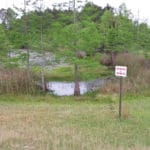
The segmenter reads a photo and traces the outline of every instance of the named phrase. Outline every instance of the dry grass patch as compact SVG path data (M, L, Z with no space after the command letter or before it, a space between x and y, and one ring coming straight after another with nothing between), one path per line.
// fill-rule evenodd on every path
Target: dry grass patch
M117 54L115 58L115 65L122 66L127 66L128 70L127 71L127 78L124 79L123 87L123 91L127 93L128 92L139 92L143 89L150 89L150 68L149 70L150 64L147 63L148 60L145 59L144 56L135 55L127 53L120 53L122 54ZM118 93L119 89L119 79L114 79L107 83L101 90L102 93Z
M46 102L31 102L18 103L18 104L6 102L0 104L0 149L9 150L76 150L92 150L90 149L99 150L99 149L106 150L121 150L125 149L130 150L141 150L148 149L150 145L147 139L149 136L148 132L149 130L148 122L145 122L149 115L149 110L147 106L149 105L145 99L141 106L138 102L135 104L131 103L131 109L129 117L120 121L117 116L118 114L118 106L115 104L100 104L97 100L96 102L76 101L76 103L64 103L65 98L56 103ZM136 106L136 110L134 113L133 110ZM136 112L143 112L137 115ZM46 98L51 101L48 97Z

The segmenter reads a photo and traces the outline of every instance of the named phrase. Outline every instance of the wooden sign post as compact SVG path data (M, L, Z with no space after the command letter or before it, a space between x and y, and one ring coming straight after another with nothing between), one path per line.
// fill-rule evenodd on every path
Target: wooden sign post
M119 95L119 118L121 118L122 110L122 91L123 93L122 89L122 85L123 87L122 83L122 81L123 83L122 78L127 76L127 67L125 66L115 66L115 76L120 77L120 88L119 92L120 90Z

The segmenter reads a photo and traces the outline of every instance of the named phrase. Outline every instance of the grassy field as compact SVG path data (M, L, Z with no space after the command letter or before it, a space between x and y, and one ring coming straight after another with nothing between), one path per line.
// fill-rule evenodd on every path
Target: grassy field
M150 96L128 96L124 97L122 118L121 121L118 117L118 105L117 98L112 102L105 102L101 99L98 99L94 96L84 96L75 98L73 97L63 97L41 96L5 96L0 96L0 150L127 150L150 150Z

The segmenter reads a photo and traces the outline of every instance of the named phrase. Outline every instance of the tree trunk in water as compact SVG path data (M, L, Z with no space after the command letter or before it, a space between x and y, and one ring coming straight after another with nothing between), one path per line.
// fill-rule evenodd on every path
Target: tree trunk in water
M44 75L44 69L42 68L41 76L42 88L43 92L47 91L46 90L45 80Z
M30 57L30 53L29 48L26 49L27 53L27 67L28 79L30 79L30 59L29 61Z
M78 76L78 68L77 64L75 64L74 69L75 83L74 92L74 96L79 96L80 94L80 90Z
M75 35L74 44L74 51L76 55L77 49L76 51L77 41L77 17L76 12L77 14L76 5L76 0L73 0L73 12L74 18L73 16L74 21L73 19L74 25L74 31ZM80 94L80 90L78 78L78 67L76 63L74 65L74 81L75 79L74 84L75 84L74 91L74 96L79 96Z
M46 59L45 58L45 53L43 49L43 57L42 55L43 59L43 63L42 66L41 70L42 68L41 73L41 79L42 87L42 91L45 92L46 90L45 78L44 71ZM41 39L41 44L43 42ZM41 49L42 49L42 48L41 47Z

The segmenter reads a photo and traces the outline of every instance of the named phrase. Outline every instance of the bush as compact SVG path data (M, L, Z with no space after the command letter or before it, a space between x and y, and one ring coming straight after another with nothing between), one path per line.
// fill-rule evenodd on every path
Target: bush
M100 62L102 65L111 66L112 64L111 58L110 55L106 54L104 54L101 59Z

